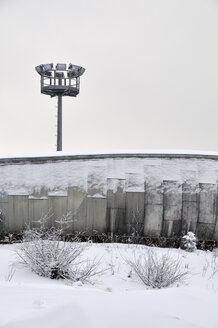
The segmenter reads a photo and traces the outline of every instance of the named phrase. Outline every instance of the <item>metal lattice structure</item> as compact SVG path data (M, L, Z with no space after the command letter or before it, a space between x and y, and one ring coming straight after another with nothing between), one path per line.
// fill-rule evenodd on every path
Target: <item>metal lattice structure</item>
M66 64L62 64L58 63L55 67L52 62L51 64L44 64L34 67L41 77L41 93L48 95L52 97L58 97L58 107L57 142L57 151L62 151L62 96L68 96L75 97L79 94L80 90L80 76L86 71L83 67L75 65L69 64L68 69Z

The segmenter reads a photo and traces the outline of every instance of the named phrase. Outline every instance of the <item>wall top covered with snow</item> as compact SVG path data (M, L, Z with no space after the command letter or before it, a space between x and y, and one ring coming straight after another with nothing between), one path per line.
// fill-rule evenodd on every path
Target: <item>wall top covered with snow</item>
M26 153L4 154L0 154L0 165L6 163L11 164L9 163L32 162L39 162L53 161L68 160L91 159L114 158L164 158L190 158L207 159L211 159L218 160L218 152L212 151L181 150L116 150L112 151L106 151L72 152L66 152L62 151L58 152L36 153Z
M176 181L180 183L187 181L193 181L193 184L198 183L208 183L216 185L218 180L218 154L209 153L205 154L181 153L161 153L147 152L130 153L98 154L79 154L71 155L64 153L55 156L51 154L41 157L32 156L26 157L0 158L0 191L9 194L31 194L44 188L51 192L63 193L69 187L77 187L87 192L92 196L104 197L108 189L112 190L115 192L121 183L126 191L144 192L145 185L145 181L149 184L159 184L166 180Z

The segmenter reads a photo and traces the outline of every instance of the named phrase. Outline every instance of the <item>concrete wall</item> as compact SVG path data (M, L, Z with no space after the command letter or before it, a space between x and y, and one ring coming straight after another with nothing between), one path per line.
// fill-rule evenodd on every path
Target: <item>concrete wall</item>
M95 158L89 156L81 159L59 157L55 158L14 159L0 160L1 185L0 190L0 232L21 232L27 224L37 227L37 221L49 212L49 225L57 225L61 217L70 213L73 221L68 227L68 232L97 230L99 232L109 233L113 235L119 234L174 237L192 230L201 239L211 239L218 240L217 198L218 158L187 157L175 158L161 155L152 157L147 156L123 156ZM17 171L23 179L17 179ZM30 183L31 173L33 182ZM54 184L51 189L51 180ZM55 174L57 168L56 163L59 171ZM46 172L46 176L42 175Z

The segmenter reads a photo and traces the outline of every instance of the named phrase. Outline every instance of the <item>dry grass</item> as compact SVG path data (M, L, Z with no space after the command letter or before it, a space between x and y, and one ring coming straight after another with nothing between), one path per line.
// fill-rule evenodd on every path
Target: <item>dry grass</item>
M143 256L136 258L132 260L126 260L132 270L143 283L147 286L154 288L162 288L167 287L176 283L182 282L188 275L188 271L181 269L181 262L179 258L175 259L170 256L169 253L165 254L159 256L154 249L147 249L145 254Z

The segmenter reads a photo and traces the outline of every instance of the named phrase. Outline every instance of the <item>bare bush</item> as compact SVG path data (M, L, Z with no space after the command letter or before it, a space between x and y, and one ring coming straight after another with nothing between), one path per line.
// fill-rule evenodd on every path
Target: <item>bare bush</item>
M158 257L157 252L152 249L146 250L146 254L136 259L130 260L125 260L130 266L133 271L143 283L147 286L154 288L162 288L167 287L176 283L181 282L187 277L188 271L181 269L181 262L179 258L175 259L168 254L163 254Z
M218 249L216 248L214 248L212 252L213 253L207 252L205 255L205 263L203 267L202 274L203 277L208 276L208 279L212 279L218 272ZM211 257L210 259L210 255L212 255ZM209 255L209 260L208 258Z
M211 262L212 272L210 278L213 278L218 272L218 250L217 248L213 250L212 255L212 264Z
M5 281L10 282L12 279L16 271L16 268L12 265L10 265L8 269L8 272L6 276L5 277Z
M144 214L142 210L140 210L137 208L136 210L132 209L131 212L131 218L128 223L128 227L129 233L132 237L138 237L142 236L144 227Z
M82 258L82 255L87 246L81 242L76 238L71 242L66 242L61 240L62 232L63 232L62 228L55 228L45 229L46 225L42 219L42 223L39 228L32 229L28 227L24 232L23 237L23 241L17 251L17 253L20 258L32 271L41 276L53 279L68 279L72 281L78 281L85 282L90 281L90 278L99 273L97 269L99 261L95 259L91 261Z

